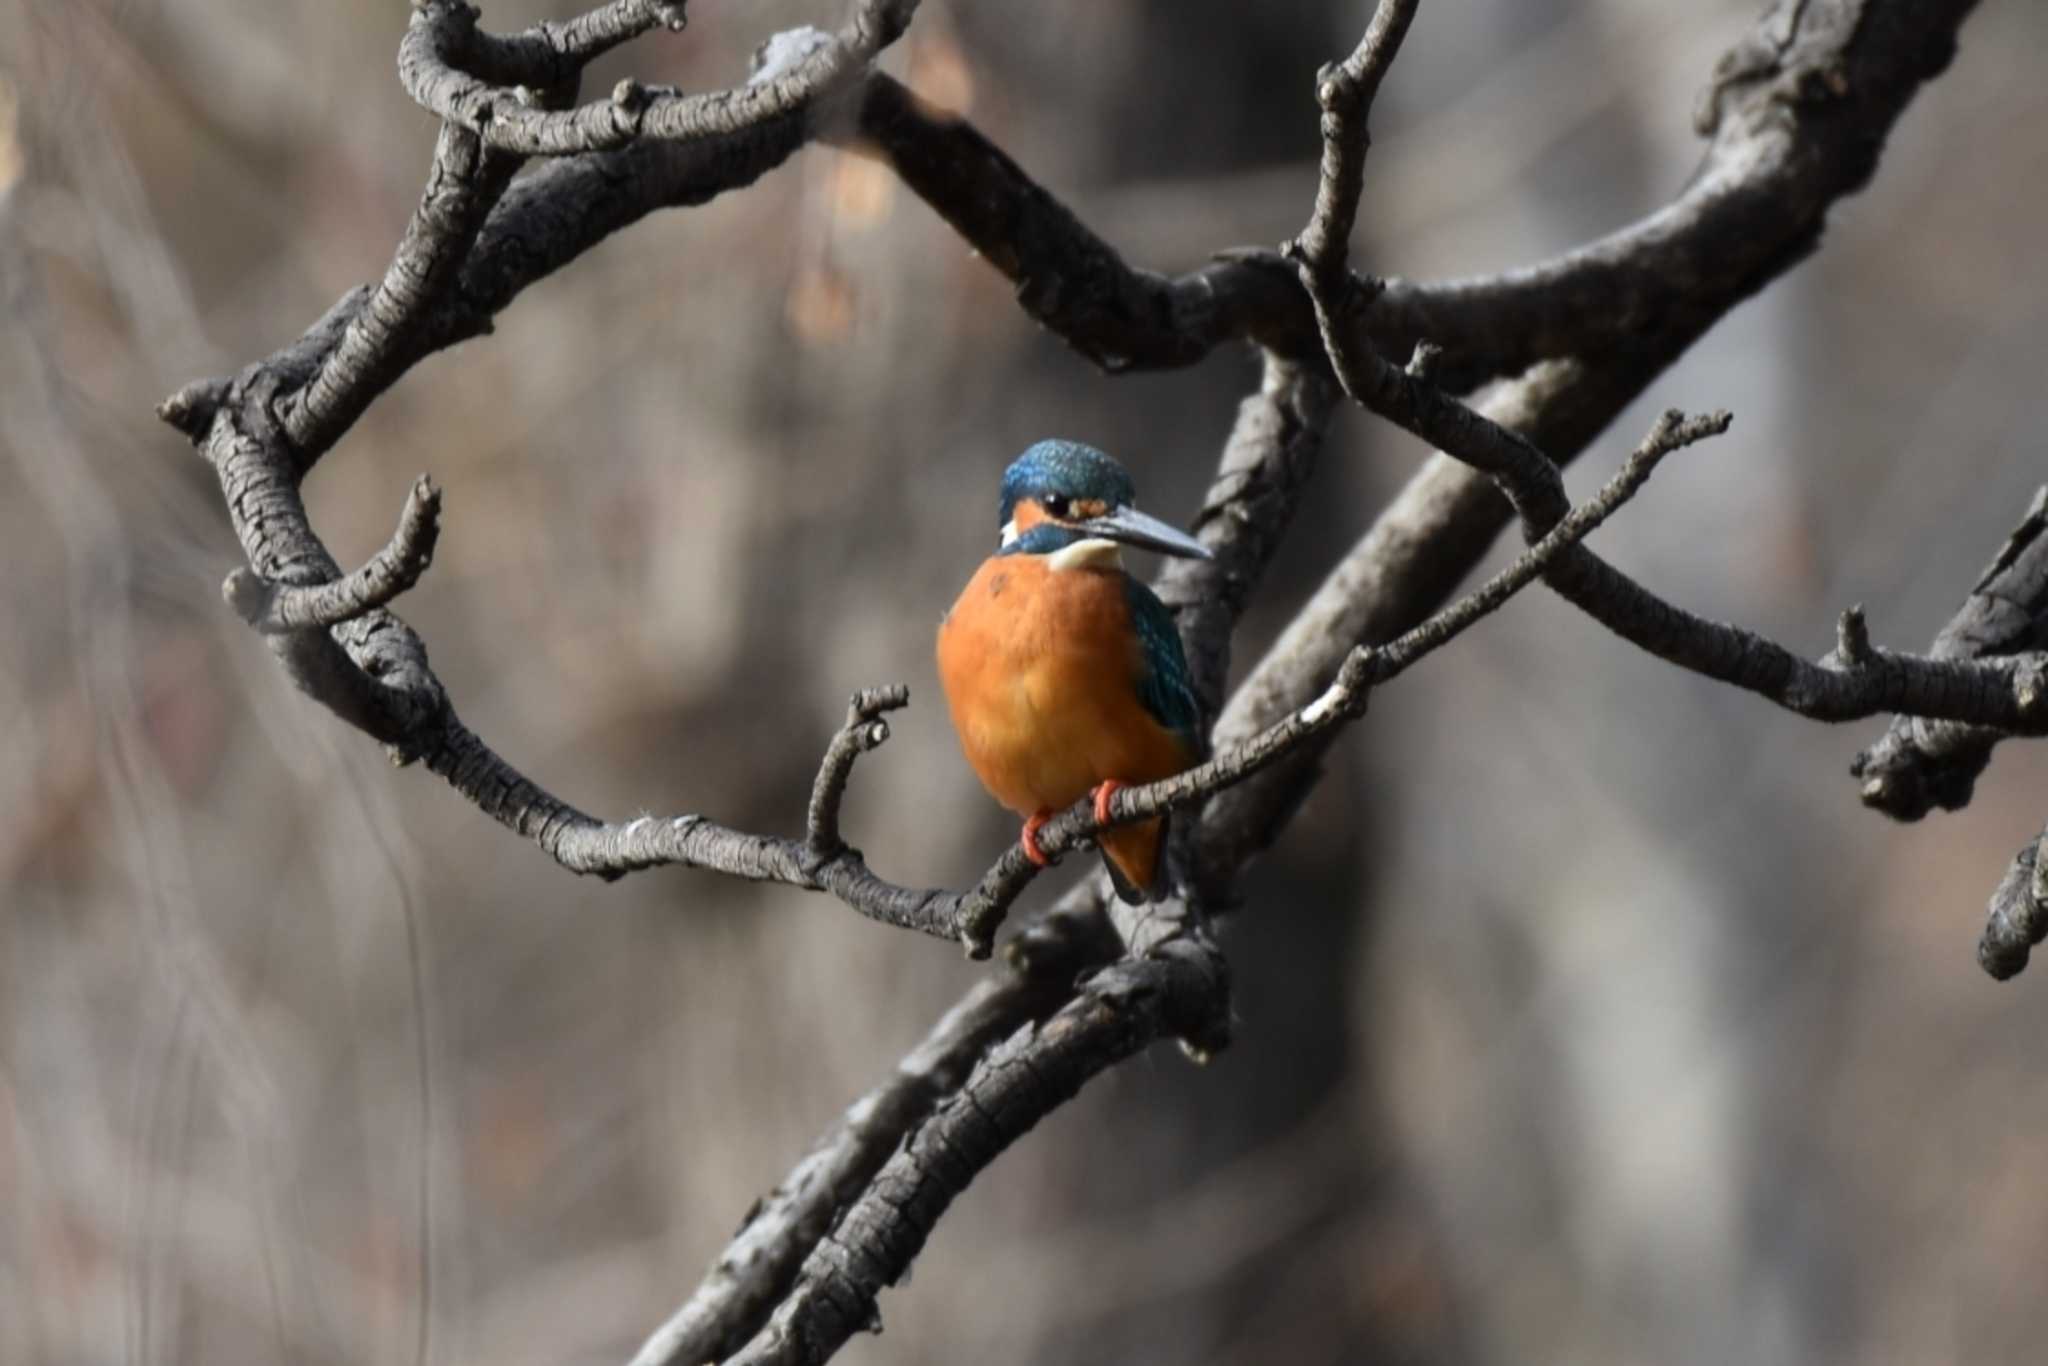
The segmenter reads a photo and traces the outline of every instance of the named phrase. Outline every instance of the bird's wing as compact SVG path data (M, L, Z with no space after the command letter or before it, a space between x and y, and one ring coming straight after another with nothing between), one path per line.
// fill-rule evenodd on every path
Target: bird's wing
M1200 732L1200 716L1181 642L1172 613L1146 585L1125 574L1126 597L1134 629L1138 635L1143 663L1138 681L1140 701L1160 724L1182 738L1191 759L1200 756L1203 749Z

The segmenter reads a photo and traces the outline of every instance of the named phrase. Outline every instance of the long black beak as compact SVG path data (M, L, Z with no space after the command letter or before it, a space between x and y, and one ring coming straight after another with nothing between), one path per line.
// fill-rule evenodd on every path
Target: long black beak
M1169 524L1130 507L1123 507L1079 524L1079 529L1092 536L1102 537L1140 548L1180 557L1208 560L1213 558L1213 553L1197 540Z

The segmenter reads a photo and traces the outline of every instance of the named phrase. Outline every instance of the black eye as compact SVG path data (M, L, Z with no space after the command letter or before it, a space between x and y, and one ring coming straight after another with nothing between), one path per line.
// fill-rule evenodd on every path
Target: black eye
M1045 498L1042 505L1048 514L1055 518L1063 518L1067 516L1069 508L1069 501L1065 496L1053 495Z

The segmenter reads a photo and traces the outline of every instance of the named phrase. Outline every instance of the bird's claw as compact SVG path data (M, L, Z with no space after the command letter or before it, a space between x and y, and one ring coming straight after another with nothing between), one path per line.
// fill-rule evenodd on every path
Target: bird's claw
M1110 800L1114 792L1127 785L1119 780L1104 780L1093 792L1093 814L1097 826L1106 826L1111 822L1110 807Z

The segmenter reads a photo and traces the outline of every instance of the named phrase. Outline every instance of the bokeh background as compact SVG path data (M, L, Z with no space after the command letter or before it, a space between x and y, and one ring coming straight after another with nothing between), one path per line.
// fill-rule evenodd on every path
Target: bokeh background
M678 871L580 882L296 695L217 594L237 555L210 472L149 410L172 387L265 354L382 267L420 187L434 130L393 79L406 5L174 0L0 0L0 1253L0 1364L414 1361L542 1362L619 1362L690 1288L748 1208L973 978L953 949L876 927L826 900ZM1970 810L1901 829L1859 808L1845 764L1876 726L1824 729L1643 658L1537 591L1382 695L1230 927L1239 1042L1207 1069L1162 1048L1105 1078L1011 1153L968 1193L848 1363L2017 1362L2041 1357L2048 1236L2048 969L1996 986L1971 960L1982 905L2013 850L2040 828L2048 752L2003 749ZM377 406L308 483L315 524L349 565L381 544L416 473L447 488L447 526L432 573L403 603L471 724L565 798L602 813L702 811L746 827L797 830L814 761L854 687L906 680L914 705L854 780L849 834L900 881L962 884L1015 835L955 754L929 658L934 623L992 539L997 471L1039 435L1086 438L1126 457L1153 511L1186 517L1257 366L1238 350L1177 374L1106 379L1027 322L997 276L875 166L812 149L749 191L642 223L517 300L492 337L429 360ZM1598 543L1654 587L1818 653L1841 606L1862 601L1883 643L1924 645L2043 481L2047 417L2048 7L2005 0L1968 21L1957 64L1907 111L1871 190L1840 206L1818 257L1724 321L1570 476L1592 488L1664 405L1735 410L1732 435L1676 458ZM1225 244L1280 242L1307 217L1317 153L1312 71L1356 41L1368 4L1212 0L931 1L885 65L983 127L1140 264L1182 270ZM1435 278L1517 265L1620 225L1673 195L1696 157L1691 101L1756 0L1477 0L1424 7L1378 109L1359 256L1375 272ZM1425 452L1354 413L1338 420L1309 510L1243 632L1242 669ZM828 2L702 0L685 35L647 37L591 74L725 85L769 32L837 14ZM569 12L549 0L492 0L485 21L502 29Z

